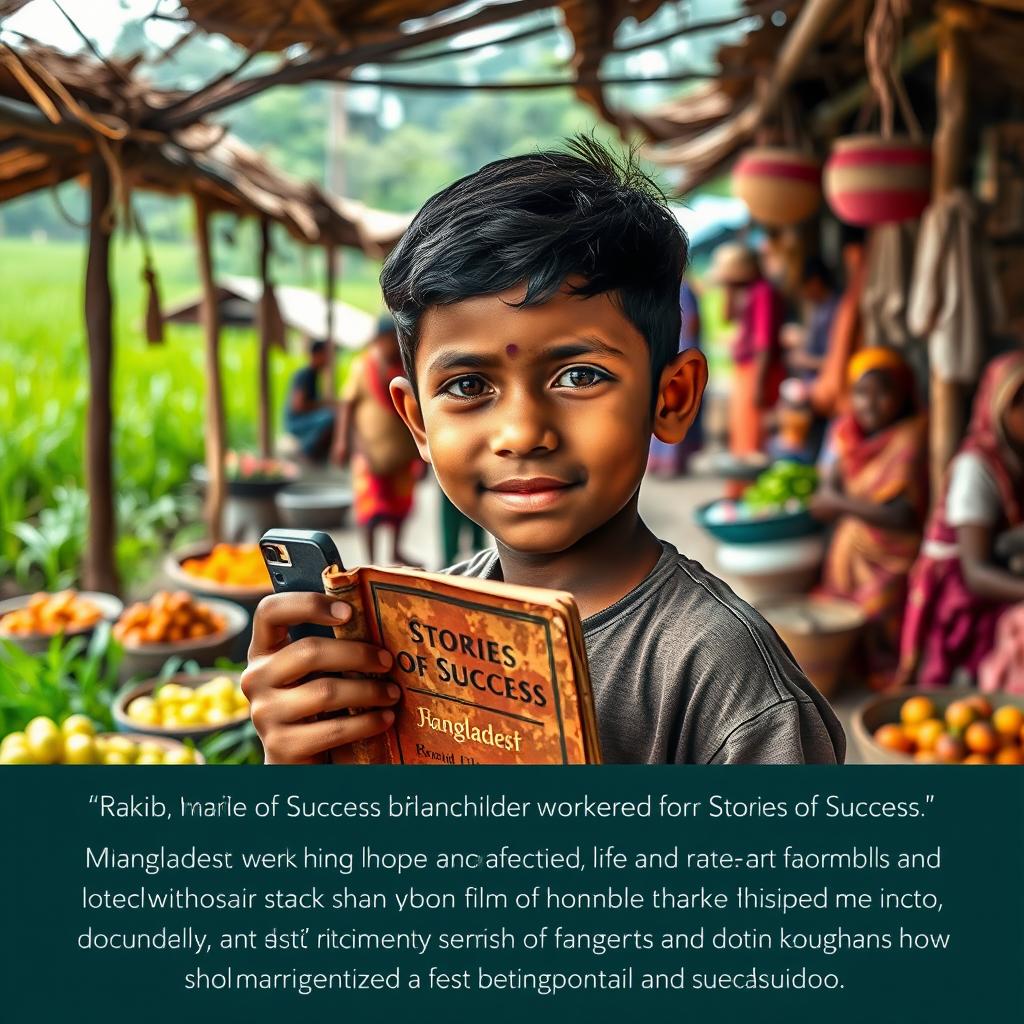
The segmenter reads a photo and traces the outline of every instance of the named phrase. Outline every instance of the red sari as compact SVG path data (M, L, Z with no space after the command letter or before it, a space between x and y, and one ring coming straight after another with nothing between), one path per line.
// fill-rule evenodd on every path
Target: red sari
M856 602L868 617L862 648L869 684L874 688L884 688L892 684L898 661L901 624L907 592L907 577L921 542L921 527L902 530L883 529L849 514L837 520L825 562L820 592ZM837 422L832 439L846 496L881 506L901 497L910 503L918 515L917 523L924 521L927 507L927 419L919 414L903 419L874 435L866 436L849 413Z
M997 622L1010 605L978 597L966 586L957 549L957 531L946 521L946 502L950 481L948 469L940 501L934 507L921 554L911 571L909 599L901 638L900 681L927 687L936 688L948 685L953 671L960 666L974 674L994 644ZM987 367L975 399L968 435L957 454L970 452L981 458L999 488L1005 516L1004 528L1018 526L1022 520L1021 491L1022 467L1004 438L1002 415L1024 380L1024 352L1014 352L993 360Z

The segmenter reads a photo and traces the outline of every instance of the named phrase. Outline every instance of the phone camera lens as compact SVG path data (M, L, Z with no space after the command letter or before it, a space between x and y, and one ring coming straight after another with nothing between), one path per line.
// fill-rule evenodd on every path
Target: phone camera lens
M278 549L273 545L267 544L263 546L263 554L266 560L275 562L280 560Z

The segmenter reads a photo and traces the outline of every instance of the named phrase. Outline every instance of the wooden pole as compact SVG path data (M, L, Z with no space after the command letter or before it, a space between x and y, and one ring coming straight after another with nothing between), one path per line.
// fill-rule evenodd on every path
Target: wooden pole
M83 571L85 589L115 593L120 592L115 557L116 529L114 507L112 459L112 376L113 368L112 297L110 285L110 255L111 225L107 220L111 196L111 183L107 166L97 153L90 161L90 210L89 243L85 285L85 313L89 367L89 388L86 433L85 480L89 500L86 550Z
M259 314L258 390L259 442L261 455L265 458L272 456L273 438L270 380L270 351L272 342L269 303L269 290L270 284L269 273L270 227L268 219L264 216L259 220L260 240L259 266L262 291Z
M200 317L204 332L206 393L205 398L205 436L207 479L205 514L209 538L214 542L221 540L226 486L224 461L225 449L225 421L219 347L219 315L214 277L209 226L209 210L202 197L196 194L194 198L199 265L202 293Z
M334 301L335 297L337 273L337 247L329 242L325 247L326 263L325 297L326 305L326 325L327 361L325 373L327 401L336 401L336 361Z
M938 121L933 142L933 200L937 200L960 185L964 181L967 159L968 106L968 53L963 10L953 7L940 8L940 30L936 78ZM966 421L965 397L962 386L956 382L941 379L933 370L930 375L930 472L933 496L939 497L945 471L960 442Z

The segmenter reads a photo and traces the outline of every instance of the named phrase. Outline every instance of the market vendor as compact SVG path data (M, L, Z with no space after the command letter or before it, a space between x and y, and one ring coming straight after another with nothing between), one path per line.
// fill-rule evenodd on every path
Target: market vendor
M998 621L1011 606L1024 601L1024 580L996 564L997 538L1024 523L1024 352L1014 351L989 363L976 395L967 436L947 471L943 496L933 509L922 551L910 577L910 594L902 636L900 681L933 688L948 685L954 669L963 668L974 675L993 645Z
M729 411L729 444L732 454L741 458L764 450L766 439L766 421L778 398L780 385L785 376L779 332L784 319L784 300L776 287L763 276L756 253L742 244L726 243L715 250L711 272L711 279L726 291L726 319L738 322L738 328L732 344L733 372ZM741 488L737 486L731 496L738 497Z
M295 372L289 386L284 419L286 430L295 437L306 456L315 459L326 458L334 432L335 408L333 402L320 400L320 377L328 362L327 342L319 340L313 342L310 348L308 364Z
M927 506L927 419L916 412L913 371L894 349L875 347L862 350L849 362L850 412L837 420L820 464L822 484L809 505L815 518L835 524L824 565L821 593L854 601L868 617L860 651L868 684L882 690L895 682L908 575L919 548Z

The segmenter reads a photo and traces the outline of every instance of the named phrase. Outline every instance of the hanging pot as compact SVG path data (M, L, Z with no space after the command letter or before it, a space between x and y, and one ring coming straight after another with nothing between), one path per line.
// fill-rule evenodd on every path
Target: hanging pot
M820 166L815 158L798 150L779 147L754 147L744 151L735 164L732 177L733 193L747 204L753 219L768 226L783 227L799 223L813 214L819 206L821 197Z
M931 195L931 148L927 143L901 136L887 137L865 134L845 137L835 141L824 171L824 191L830 207L839 219L850 224L865 227L914 219L928 206Z

